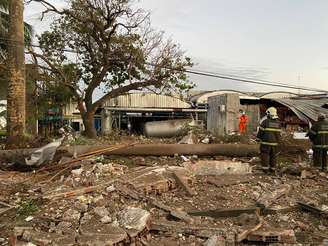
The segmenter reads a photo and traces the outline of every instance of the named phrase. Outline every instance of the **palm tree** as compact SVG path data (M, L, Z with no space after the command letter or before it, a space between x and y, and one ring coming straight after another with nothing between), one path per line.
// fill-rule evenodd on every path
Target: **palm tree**
M0 63L3 63L7 56L8 43L8 39L9 17L9 0L0 0ZM31 43L32 35L33 35L32 30L32 26L25 22L24 25L24 33L25 43L27 46Z

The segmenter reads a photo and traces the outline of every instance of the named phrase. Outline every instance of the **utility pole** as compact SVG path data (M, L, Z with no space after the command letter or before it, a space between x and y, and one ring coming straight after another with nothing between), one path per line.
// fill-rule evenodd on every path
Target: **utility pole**
M24 42L24 24L23 17L24 5L23 0L11 0L9 8L9 19L10 17L9 29L8 60L7 59L8 71L8 83L7 106L7 148L13 148L18 147L25 143L26 113L26 96L25 89L26 91L25 78L25 65Z

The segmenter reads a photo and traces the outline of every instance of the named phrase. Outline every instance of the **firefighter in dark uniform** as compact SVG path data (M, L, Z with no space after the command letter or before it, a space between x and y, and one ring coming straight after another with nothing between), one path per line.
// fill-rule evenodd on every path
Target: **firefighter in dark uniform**
M261 163L263 167L268 168L268 172L274 172L276 165L276 161L278 150L277 152L278 145L280 141L281 130L281 126L277 112L276 108L271 107L266 111L267 117L265 120L261 122L257 136L260 141Z
M313 144L313 165L316 167L321 168L322 171L325 171L327 167L327 162L328 140L328 120L326 119L326 115L322 114L320 114L318 118L318 121L314 123L310 130L309 129L308 135L310 139Z

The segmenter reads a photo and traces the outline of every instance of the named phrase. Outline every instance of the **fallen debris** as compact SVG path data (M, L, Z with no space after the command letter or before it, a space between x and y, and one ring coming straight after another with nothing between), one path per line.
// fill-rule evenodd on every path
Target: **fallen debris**
M254 231L256 232L252 232L247 236L247 240L250 242L267 243L292 244L296 244L296 239L295 232L292 230L288 230L272 228L271 229L265 228L267 229L260 230Z
M58 199L67 198L78 196L89 193L94 192L100 189L102 189L106 186L108 186L118 181L119 180L112 180L108 182L107 182L97 185L84 188L70 191L43 196L43 199L49 199L54 200Z
M149 212L145 210L138 208L127 208L123 210L122 210L118 216L119 218L119 223L122 228L126 229L130 237L135 237L140 233L146 229L148 230L149 228L150 221L151 217Z
M189 225L187 226L183 224L177 222L163 221L152 221L150 228L150 231L172 232L188 235L193 235L202 238L210 238L214 235L225 235L225 231L215 228L203 226L191 226Z
M220 177L216 177L218 176L213 177L213 176L206 177L206 182L219 188L222 187L226 186L230 186L240 184L242 184L254 182L254 180L252 176L248 175L223 175Z
M279 187L278 187L271 192L268 191L268 192L263 193L261 197L258 199L257 203L260 207L267 208L271 206L276 200L283 196L287 195L291 192L292 188L292 186L288 184L284 184Z
M260 209L257 209L255 213L258 219L259 223L257 225L250 229L248 229L237 235L237 242L239 243L246 239L251 233L255 232L260 229L263 225L263 219L260 215Z
M190 188L187 182L183 176L182 178L182 175L176 171L173 171L173 176L178 184L186 191L189 196L193 196L197 194L197 193Z
M297 204L301 210L312 213L313 214L317 216L322 216L326 218L328 218L328 212L318 208L310 204L308 204L301 202L297 202Z
M165 205L158 201L154 199L150 198L148 198L148 201L154 206L165 211L170 213L170 215L180 220L184 221L188 223L193 223L193 218L188 215L188 213L174 209L166 205Z
M237 175L248 174L252 172L252 170L251 166L247 163L228 161L216 161L202 160L192 164L194 163L184 163L185 168L186 168L191 171L194 175L199 176L209 176L230 175L235 174Z
M48 144L37 150L33 152L29 158L25 158L25 164L28 166L40 166L46 162L52 161L58 148L62 143L64 139L64 137L53 142Z

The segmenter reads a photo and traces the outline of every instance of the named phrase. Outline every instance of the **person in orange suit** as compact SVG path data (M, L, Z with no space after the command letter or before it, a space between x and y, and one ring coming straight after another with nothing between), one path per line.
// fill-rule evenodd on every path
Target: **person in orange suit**
M241 115L239 119L239 131L241 135L242 135L246 134L248 121L248 117L245 112L246 111L241 111Z

